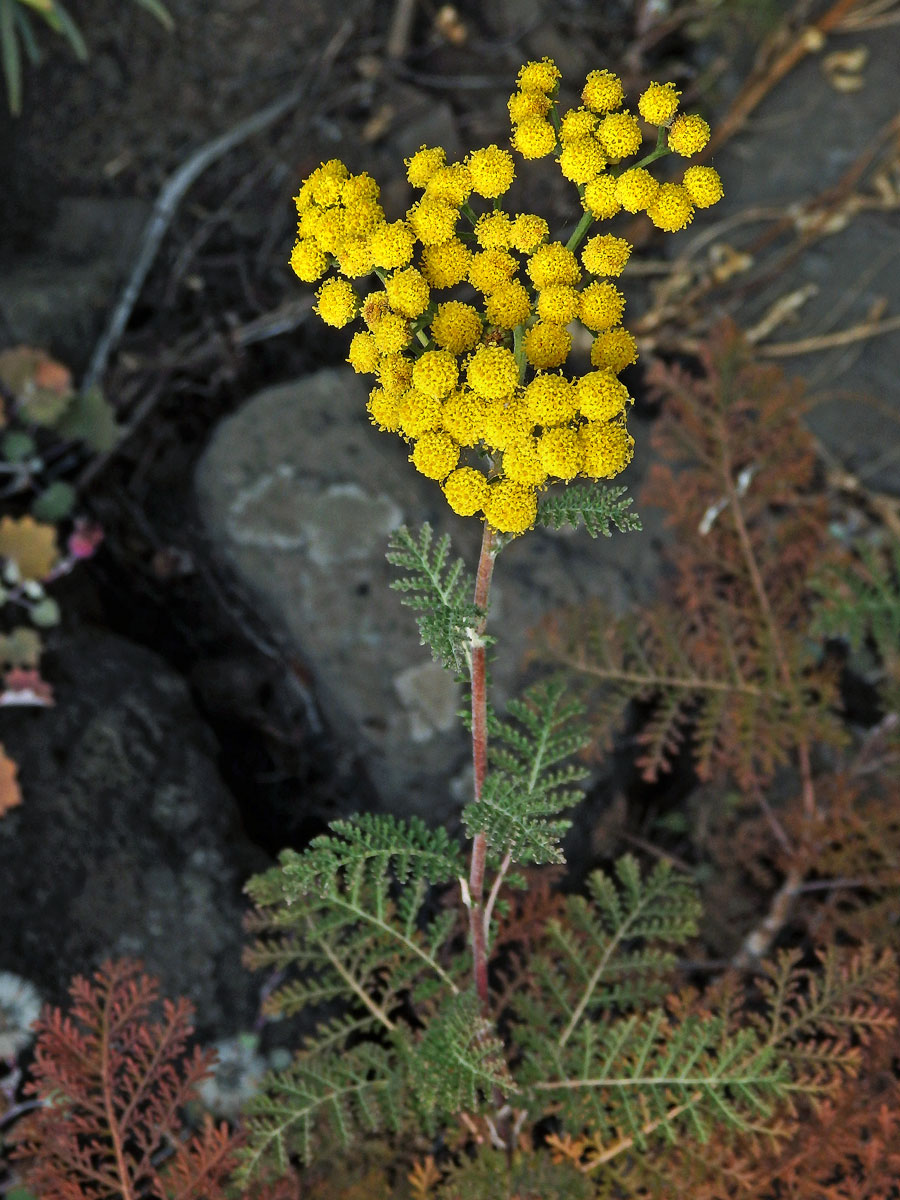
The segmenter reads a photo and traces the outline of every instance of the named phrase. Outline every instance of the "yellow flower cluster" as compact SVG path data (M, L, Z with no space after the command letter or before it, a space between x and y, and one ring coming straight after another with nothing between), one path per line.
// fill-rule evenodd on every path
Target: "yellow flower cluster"
M305 180L296 199L299 229L290 264L300 279L312 283L336 271L318 287L316 311L325 323L341 329L360 315L364 326L351 340L348 361L355 371L376 376L367 407L372 423L410 443L410 461L423 475L438 482L453 512L482 517L500 533L521 534L535 522L539 491L557 480L614 478L628 465L634 448L625 420L631 397L617 375L638 358L635 340L622 324L626 298L613 281L625 270L632 248L626 239L604 232L584 240L593 221L643 210L660 229L675 231L722 196L721 182L713 167L689 166L680 182L658 182L646 167L664 153L696 155L710 136L702 117L677 115L679 94L672 83L650 85L636 104L642 120L659 128L656 150L631 167L619 164L640 152L644 136L641 120L625 109L622 82L606 69L589 73L577 108L558 112L559 69L546 59L524 64L509 102L513 149L526 160L555 155L562 174L577 186L584 214L569 242L554 241L542 216L506 210L502 201L516 177L513 153L497 144L474 150L461 162L448 162L443 148L424 146L406 161L407 179L418 195L401 220L388 221L379 202L379 186L366 174L354 175L337 159L323 164ZM581 374L567 373L576 321L593 334L590 369ZM352 282L375 274L381 282L377 290L358 291Z

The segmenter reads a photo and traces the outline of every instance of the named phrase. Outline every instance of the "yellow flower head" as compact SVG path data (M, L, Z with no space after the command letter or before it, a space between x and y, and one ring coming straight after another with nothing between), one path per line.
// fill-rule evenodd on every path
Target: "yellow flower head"
M608 219L617 214L621 208L621 204L616 195L617 179L611 175L601 174L586 184L583 201L585 207L597 219Z
M573 285L578 283L581 277L581 271L575 255L560 242L551 242L538 248L528 261L526 270L535 287L539 289L555 285Z
M467 278L472 255L468 247L458 238L453 238L438 245L425 246L421 252L420 267L423 276L430 286L440 289L448 288L458 284Z
M581 427L578 434L583 453L582 471L590 478L612 478L621 473L629 463L633 457L634 440L628 433L624 425L617 422L589 422Z
M659 188L653 201L647 208L647 213L654 225L667 232L676 232L686 227L693 218L694 209L690 194L682 185L674 183L664 183Z
M542 321L554 323L560 325L567 325L578 315L580 304L580 297L578 291L573 287L566 285L552 285L539 291L536 307L537 314Z
M335 208L325 211L319 210L319 214L313 230L313 235L320 248L326 253L334 253L344 237L345 229L345 215L342 209Z
M531 313L531 303L525 287L519 282L514 280L486 296L485 313L488 323L504 329L513 329L524 322Z
M472 256L468 273L468 280L475 289L488 295L509 283L516 273L517 263L510 253L500 250L486 250Z
M617 373L637 361L638 355L636 342L632 334L623 327L619 326L598 334L593 343L591 351L591 363L596 368Z
M606 162L602 147L595 137L590 135L565 142L558 161L563 176L573 182L583 184L588 182L596 176L604 169Z
M380 195L380 188L375 179L365 172L358 175L350 175L343 183L340 198L343 205L348 208L361 204L377 202Z
M405 161L407 169L407 179L412 186L418 188L424 188L433 174L445 165L445 150L440 147L429 148L423 145L418 151Z
M635 167L623 172L615 182L615 197L626 211L636 213L646 209L653 200L660 186L658 182L645 168Z
M374 330L390 309L387 295L381 292L368 295L363 302L361 312L364 321L370 330Z
M485 198L494 199L504 194L509 189L515 174L513 158L509 151L492 146L472 152L467 160L474 192Z
M503 452L503 472L506 477L528 487L542 487L547 479L547 473L538 453L536 439L529 435L510 442Z
M579 378L574 385L575 395L578 408L582 415L590 420L608 420L621 414L631 399L625 387L610 370L597 370Z
M510 243L511 247L523 253L531 254L549 237L549 227L547 221L539 216L525 213L517 215L511 226Z
M492 453L505 451L511 444L530 434L532 425L525 406L520 397L512 396L487 401L484 413L482 437L485 445Z
M291 253L290 264L296 275L304 282L314 282L321 278L327 268L327 261L325 255L312 238L303 238L296 242Z
M516 125L530 117L544 117L549 111L552 103L549 97L539 91L518 92L511 94L507 105L509 112L511 123Z
M551 59L545 57L540 61L529 61L520 68L517 78L518 87L525 92L533 90L548 93L552 92L561 76L561 72Z
M353 368L356 373L374 373L378 360L378 349L373 334L365 332L356 332L351 340L347 361Z
M526 357L529 363L539 370L544 370L559 367L566 361L572 345L572 338L567 329L561 325L538 321L524 334L523 346Z
M443 483L442 488L450 508L460 516L473 516L482 510L488 494L488 483L482 472L470 467L462 467L453 471Z
M483 328L482 319L474 307L458 301L449 301L439 305L430 327L433 340L439 346L457 355L473 349L481 339Z
M619 159L633 155L640 149L643 139L640 124L630 112L608 113L598 125L597 137L608 157L612 159Z
M409 321L398 313L388 313L378 324L374 332L374 342L379 352L383 354L391 354L398 353L408 346L412 336Z
M376 388L371 391L367 404L367 409L370 419L375 426L385 432L398 432L400 427L399 410L399 398L386 392L380 388Z
M424 245L436 245L447 241L453 237L459 217L459 210L443 201L426 197L408 211L407 220L414 233Z
M349 177L349 172L345 165L338 160L334 159L320 165L309 178L312 198L320 207L328 207L339 204L344 181Z
M538 456L547 474L566 480L574 478L582 468L584 453L577 431L567 426L560 426L545 431L538 437L537 448Z
M370 242L367 238L359 237L345 237L335 251L340 273L350 278L357 278L370 274L374 266L371 253Z
M428 432L440 429L442 424L442 406L439 399L428 395L413 387L403 393L398 402L399 423L400 429L405 436L415 440Z
M461 446L474 447L484 435L484 423L488 401L465 387L452 393L443 403L442 418L443 427Z
M491 484L483 508L488 523L496 530L502 533L521 534L533 526L537 513L537 500L535 490L510 479L501 479Z
M533 424L549 427L563 424L574 418L577 412L577 400L572 383L562 375L554 373L538 373L524 390L524 400L528 414Z
M620 322L625 306L625 297L613 284L604 281L591 283L581 291L581 302L580 319L587 328L595 332L609 328Z
M616 276L620 275L628 261L633 247L624 239L610 234L594 236L586 244L582 252L582 261L585 267L591 274L598 275Z
M723 197L723 187L717 171L713 167L691 166L685 171L682 182L694 205L698 208L707 208L718 202Z
M658 126L666 124L674 115L678 107L680 93L671 82L664 84L653 82L640 97L638 104L639 111L644 120L653 125Z
M624 100L624 90L620 79L608 70L603 69L590 72L587 77L586 83L581 96L583 102L588 108L597 113L607 113L620 107Z
M507 212L501 210L484 214L478 218L475 228L475 237L482 249L508 249L511 243L512 229L512 223Z
M447 350L425 351L415 363L412 369L412 379L414 387L430 396L441 398L448 395L456 386L458 378L457 358Z
M466 373L469 386L479 395L487 399L496 399L510 396L515 389L519 378L518 364L512 351L499 346L482 346L477 349L468 361Z
M385 281L385 287L390 305L393 310L409 318L416 318L427 308L430 296L430 288L421 273L416 268L406 268L395 273Z
M562 116L560 124L560 140L564 145L570 142L594 134L598 124L598 117L593 113L583 108L569 110Z
M380 205L374 202L362 200L343 210L344 220L343 232L345 237L370 237L385 221L384 212Z
M668 136L668 145L671 150L684 157L690 157L700 152L706 145L710 137L710 128L707 122L697 114L678 116L669 129Z
M415 237L407 224L401 220L390 223L384 223L373 233L369 244L374 266L390 271L407 265L411 260L415 243Z
M552 153L556 146L556 134L551 122L535 116L524 118L516 127L511 142L514 148L527 160L539 159Z
M379 382L386 392L393 394L401 394L409 388L411 382L412 366L410 360L400 353L396 353L381 356L376 368L377 375Z
M316 293L318 302L314 309L323 322L336 328L342 328L354 319L358 310L358 299L350 283L345 280L335 280L324 282Z
M444 431L434 430L423 434L415 443L410 459L418 470L428 478L435 480L443 480L455 469L459 459L459 447L452 437Z
M457 209L467 201L473 189L472 179L468 167L465 163L456 163L438 169L431 177L426 185L425 192L426 197L440 200Z

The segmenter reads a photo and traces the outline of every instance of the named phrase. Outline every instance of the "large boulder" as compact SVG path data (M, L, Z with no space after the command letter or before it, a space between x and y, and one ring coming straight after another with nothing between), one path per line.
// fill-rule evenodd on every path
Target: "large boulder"
M258 394L218 428L198 469L197 487L201 511L212 542L279 626L287 631L310 666L324 710L333 728L356 746L385 809L449 821L466 792L469 748L456 714L462 700L462 690L420 644L414 617L388 585L397 575L384 559L389 535L398 525L430 522L437 533L451 532L454 549L474 571L481 535L480 522L454 516L437 487L408 463L408 448L396 437L375 431L366 415L367 385L348 368L328 369ZM535 531L512 543L499 558L492 596L491 629L498 639L493 677L500 698L522 687L521 664L528 631L552 607L603 594L621 608L627 605L636 577L646 578L656 565L648 535L623 535L593 542L583 533Z

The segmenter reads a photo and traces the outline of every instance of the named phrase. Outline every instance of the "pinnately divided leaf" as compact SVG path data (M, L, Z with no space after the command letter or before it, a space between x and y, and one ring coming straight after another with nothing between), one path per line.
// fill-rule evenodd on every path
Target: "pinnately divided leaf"
M594 538L601 534L606 537L611 537L610 523L621 532L640 531L642 527L641 518L637 513L629 511L634 499L627 495L627 489L623 486L608 487L593 483L585 485L570 485L560 492L542 496L539 501L536 523L556 530L567 523L576 528L582 523L590 536Z
M431 648L434 659L460 676L467 674L471 635L483 615L470 598L474 591L474 580L469 578L461 558L447 566L451 538L445 533L434 544L432 528L426 521L416 538L404 525L392 533L386 557L391 564L409 573L391 583L391 588L404 593L401 603L421 611L417 621L422 644Z
M587 744L580 702L567 697L565 684L556 681L529 688L523 700L511 701L508 709L513 721L502 721L489 714L491 770L486 778L480 799L466 806L463 817L470 834L483 833L492 849L516 862L546 863L563 861L559 843L571 822L556 815L580 800L582 791L575 786L585 775L580 764L557 765Z

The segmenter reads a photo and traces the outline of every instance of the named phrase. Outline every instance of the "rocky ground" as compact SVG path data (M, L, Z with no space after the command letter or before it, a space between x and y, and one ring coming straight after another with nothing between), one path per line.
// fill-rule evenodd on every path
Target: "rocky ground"
M195 999L206 1036L228 1034L252 1022L259 984L240 970L240 883L283 845L302 845L332 818L365 807L415 812L450 823L466 784L466 746L455 725L456 691L419 645L410 616L386 588L385 539L397 522L431 520L473 562L478 530L450 515L433 486L411 472L399 441L377 436L364 418L362 384L343 364L344 338L310 319L308 299L284 266L293 231L291 192L320 158L338 155L381 178L389 211L406 205L401 159L425 141L455 151L507 137L505 102L516 67L527 57L552 54L573 82L597 64L620 70L634 91L652 77L675 80L713 122L743 96L755 49L772 33L758 5L683 23L676 5L529 0L457 5L460 44L423 4L402 59L387 63L384 42L394 8L384 0L357 0L335 15L320 3L172 3L177 31L169 36L138 12L109 1L79 8L94 54L85 68L56 51L27 81L26 115L5 133L0 338L42 345L81 373L132 261L159 186L201 145L300 84L304 98L262 134L236 145L201 176L179 206L103 383L128 434L111 457L79 463L80 506L106 529L104 550L58 589L65 616L44 669L58 692L54 711L3 712L1 739L20 764L25 803L0 822L0 876L5 881L0 966L28 977L55 1000L69 975L110 954L138 954L172 989ZM896 71L900 26L838 29L777 79L772 67L825 5L800 4L784 41L768 43L771 86L714 157L728 197L682 237L663 243L628 225L641 247L623 281L646 356L690 349L720 313L733 315L766 353L807 378L818 394L809 416L829 466L892 496L900 494L896 325L884 325L900 310ZM583 534L533 534L504 552L496 587L500 693L520 685L526 632L549 609L603 592L622 610L658 587L659 515L645 511L645 533L592 542ZM526 171L521 202L540 205L557 227L572 222L572 202L560 178L547 188ZM637 456L628 483L639 488L653 411L640 405L641 371L635 371ZM615 793L609 769L597 774L578 840Z

